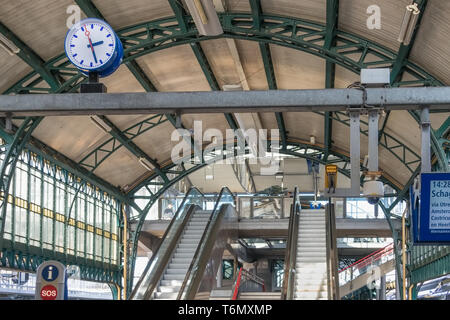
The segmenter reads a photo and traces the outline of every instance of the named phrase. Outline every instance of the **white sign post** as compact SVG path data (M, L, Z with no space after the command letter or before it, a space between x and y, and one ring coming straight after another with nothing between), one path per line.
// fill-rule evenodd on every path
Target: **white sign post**
M39 266L37 270L36 279L36 283L35 300L65 300L65 286L66 270L65 266L61 263L57 261L46 261Z

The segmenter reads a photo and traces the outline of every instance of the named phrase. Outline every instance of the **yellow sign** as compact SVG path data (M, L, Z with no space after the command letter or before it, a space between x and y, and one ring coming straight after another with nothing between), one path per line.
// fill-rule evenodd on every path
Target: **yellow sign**
M337 185L337 177L338 167L335 165L326 165L325 168L325 189L335 189Z

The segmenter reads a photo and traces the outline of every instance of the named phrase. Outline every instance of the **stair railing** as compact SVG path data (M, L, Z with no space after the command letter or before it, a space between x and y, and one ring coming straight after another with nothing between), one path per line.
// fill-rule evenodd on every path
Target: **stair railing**
M365 257L346 267L340 270L339 269L340 281L341 286L350 281L352 281L358 277L366 273L370 268L368 267L379 266L393 259L394 259L394 250L392 243L385 247L378 250Z
M281 300L292 300L293 296L295 281L294 283L296 268L297 242L298 236L298 230L301 207L299 196L298 187L295 187L293 197L293 202L291 206L291 211L289 220L289 224L287 244L285 262L285 266L283 282L283 286L281 294Z
M250 281L259 285L262 287L263 292L265 292L265 280L260 277L250 272L249 272L241 267L239 270L239 273L235 283L232 290L233 294L231 300L237 300L239 296L242 283L245 280Z

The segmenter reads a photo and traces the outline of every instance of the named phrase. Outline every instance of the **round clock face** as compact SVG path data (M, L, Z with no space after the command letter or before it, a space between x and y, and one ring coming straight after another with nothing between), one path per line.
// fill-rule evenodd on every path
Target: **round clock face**
M114 32L110 26L101 20L92 18L84 19L70 29L66 37L65 46L66 53L71 62L80 69L91 70L97 70L106 65L112 58L116 50L116 37Z

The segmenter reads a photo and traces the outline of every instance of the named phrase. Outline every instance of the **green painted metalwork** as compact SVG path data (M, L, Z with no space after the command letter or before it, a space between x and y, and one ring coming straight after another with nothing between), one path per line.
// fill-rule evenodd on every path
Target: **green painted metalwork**
M41 58L30 48L4 25L0 22L0 33L14 43L21 51L16 55L20 58L34 69L50 87L51 89L56 90L60 87L60 83L57 78L50 70L46 68L43 59ZM27 92L25 89L23 92Z
M339 0L327 0L327 4L326 9L327 9L326 18L326 33L324 41L324 48L329 50L337 45L336 36L338 28L339 6ZM324 156L326 160L332 146L332 124L333 124L331 112L325 112L324 125L324 134L325 154ZM326 61L325 80L325 88L335 88L335 80L336 64L330 61Z
M66 264L75 264L80 266L82 279L95 281L120 283L120 266L117 253L119 247L117 207L120 202L93 186L88 184L64 169L31 151L23 151L17 158L18 163L13 176L12 183L13 187L7 198L1 201L8 207L5 223L5 231L3 235L3 248L0 260L1 266L26 271L35 271L37 266L44 260L55 259ZM75 197L75 190L80 190L76 205L74 218L69 218L68 213L69 199ZM96 220L93 216L95 209L88 218L88 199L93 199L94 207L97 200L97 213L101 218ZM100 251L90 250L86 244L89 237L92 245L96 240L100 247L110 249ZM3 143L0 149L0 159L4 159L6 152L6 141L2 139ZM94 219L92 225L88 219ZM84 202L85 206L79 205Z
M125 63L126 64L128 68L138 81L147 92L154 92L158 91L154 85L150 80L142 69L137 62L133 60Z
M93 17L100 19L105 20L104 16L101 13L91 1L92 0L75 0L76 3L81 9L88 17L95 18Z
M168 181L166 174L162 172L157 160L151 158L133 142L118 128L105 116L99 116L112 130L108 132L112 137L118 141L128 150L138 158L144 158L148 161L154 166L154 170L159 174L164 181Z
M445 275L450 273L450 246L414 246L411 252L412 258L412 262L410 266L411 270L410 275L412 284L416 284L435 278Z
M222 37L248 40L275 44L310 53L342 66L356 73L363 67L376 66L392 66L397 57L395 53L384 47L352 34L341 31L336 31L336 40L339 45L327 51L320 43L324 41L327 26L295 18L267 15L262 16L261 28L258 30L253 27L253 15L244 13L219 13L225 33L218 37L199 37L191 18L187 16L182 24L174 17L157 20L125 28L117 31L125 47L125 63L152 52L179 45L189 44ZM62 72L69 77L61 86L64 92L74 91L85 78L71 64L63 54L43 64L46 69L56 72ZM393 86L412 85L442 85L444 84L415 64L406 61L404 71L410 75L416 80L394 82ZM45 87L39 87L39 82L43 81L38 72L34 71L10 88L7 93L33 89L45 91ZM354 60L349 54L360 53L360 57ZM182 32L182 27L187 29Z

